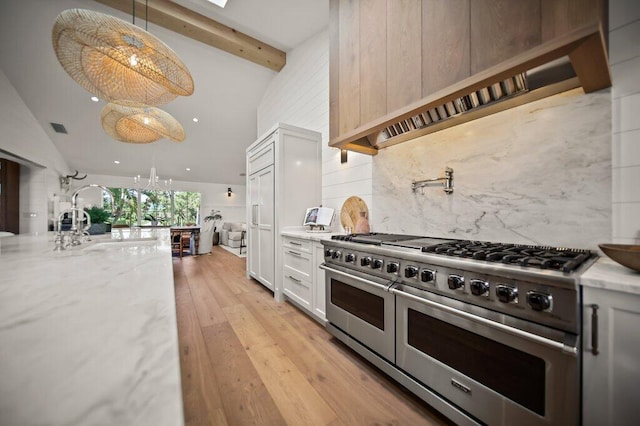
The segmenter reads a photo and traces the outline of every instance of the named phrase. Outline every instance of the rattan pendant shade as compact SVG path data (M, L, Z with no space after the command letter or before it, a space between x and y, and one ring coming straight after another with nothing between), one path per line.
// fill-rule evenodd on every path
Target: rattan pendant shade
M167 138L179 143L185 139L185 134L184 130L178 121L168 113L158 108L130 101L120 101L107 104L103 109L101 115L102 127L109 136L119 141L137 144L151 143L162 138Z
M71 9L61 12L55 22L52 33L53 46L58 59L65 70L76 82L90 92L107 101L130 100L149 105L161 105L169 102L179 95L186 96L193 94L194 88L192 76L185 65L169 47L154 36L140 28L112 16L84 9Z

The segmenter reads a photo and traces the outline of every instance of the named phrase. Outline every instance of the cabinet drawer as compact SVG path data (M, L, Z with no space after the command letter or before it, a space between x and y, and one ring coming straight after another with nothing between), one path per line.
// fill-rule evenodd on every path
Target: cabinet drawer
M311 254L292 249L286 248L284 250L284 265L285 269L288 268L301 274L302 278L311 282L312 280L312 275L313 263Z
M311 306L312 294L310 282L304 279L302 275L291 269L285 266L283 277L283 287L285 295L292 299L304 308L311 311Z
M312 241L308 240L294 238L285 236L282 240L284 247L293 249L295 251L299 251L309 253L311 253L312 249Z
M274 143L269 143L263 148L259 150L255 153L251 153L249 157L249 175L266 167L274 163Z

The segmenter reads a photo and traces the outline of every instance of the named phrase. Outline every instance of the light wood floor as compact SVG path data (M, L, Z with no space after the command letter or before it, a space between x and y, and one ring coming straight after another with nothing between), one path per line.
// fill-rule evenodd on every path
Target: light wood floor
M173 260L179 337L182 387L186 425L327 425L437 425L448 424L447 420L327 333L323 327L288 303L275 303L272 293L255 281L245 277L245 260L215 246L211 255L189 256Z

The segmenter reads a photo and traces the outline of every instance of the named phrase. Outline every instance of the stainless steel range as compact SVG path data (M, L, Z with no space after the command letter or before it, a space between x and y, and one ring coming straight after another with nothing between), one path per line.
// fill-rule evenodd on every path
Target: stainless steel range
M326 288L328 329L331 333L458 424L525 425L578 424L580 420L579 297L576 279L596 258L596 254L586 250L429 238L415 236L371 233L334 236L331 241L324 241L325 253Z

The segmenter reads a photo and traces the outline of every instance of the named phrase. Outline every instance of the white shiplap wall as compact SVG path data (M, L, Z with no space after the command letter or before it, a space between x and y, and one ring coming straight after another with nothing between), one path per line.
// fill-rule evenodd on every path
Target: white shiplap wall
M343 201L351 195L358 195L367 202L371 211L372 185L371 156L348 152L348 163L340 164L340 150L328 148L329 134L329 32L325 30L309 39L287 54L287 64L273 80L267 89L257 111L258 132L259 136L269 130L275 123L279 122L310 129L321 133L323 146L322 185L322 202L324 206L334 208L338 218ZM339 225L337 220L333 228L338 229Z
M0 70L0 134L0 150L27 161L21 163L19 212L20 216L20 226L19 233L24 234L32 234L43 233L47 231L49 221L48 212L48 200L60 192L59 176L69 173L68 165L55 146L38 123L2 70ZM28 162L41 165L24 165Z
M612 124L613 137L612 156L612 190L613 241L619 243L640 244L640 42L640 0L610 0L609 5L610 18L609 23L609 41L610 59L613 81L612 95L613 99Z

